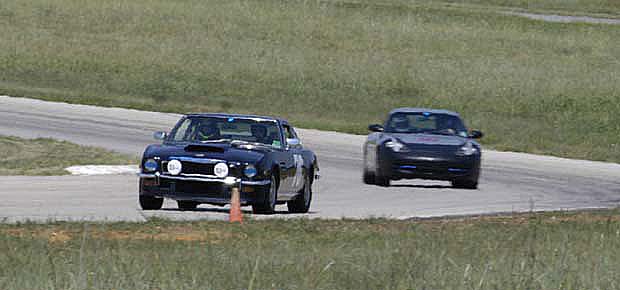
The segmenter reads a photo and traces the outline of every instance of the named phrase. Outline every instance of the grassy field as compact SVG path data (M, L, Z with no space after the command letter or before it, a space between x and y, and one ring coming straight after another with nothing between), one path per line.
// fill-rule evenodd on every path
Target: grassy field
M0 225L0 289L20 289L620 289L620 283L617 274L620 270L620 226L619 211L612 211L585 213L555 213L446 220L414 221L362 220L287 220L249 221L242 226L219 222L177 222L154 220L142 224L124 223L72 223Z
M79 165L119 165L136 164L137 160L135 158L111 152L103 149L92 147L82 146L67 142L44 138L32 139L23 139L15 137L0 136L0 176L5 175L60 175L69 173L63 169L70 166Z
M398 0L350 2L340 1L238 1L191 0L183 1L154 0L122 1L32 0L34 1L0 1L0 94L35 97L53 100L174 112L217 111L281 115L304 127L364 133L368 123L380 121L392 107L419 106L451 109L461 112L471 127L482 129L486 134L484 144L499 149L620 162L620 28L610 25L568 24L547 23L498 14L491 9L473 9L471 5L503 5L510 2L499 0L468 0L465 8L433 1L413 2ZM566 10L590 11L593 5L614 12L618 11L617 1L566 1L549 0L535 2L552 8L560 4ZM510 1L519 7L534 1Z
M429 0L425 3L443 4L447 3L465 6L470 5L474 5L479 8L488 8L492 9L503 8L523 10L534 12L556 13L572 15L595 14L603 14L607 17L616 17L620 16L620 1L614 0L544 0L540 1L522 0L446 0L438 1Z

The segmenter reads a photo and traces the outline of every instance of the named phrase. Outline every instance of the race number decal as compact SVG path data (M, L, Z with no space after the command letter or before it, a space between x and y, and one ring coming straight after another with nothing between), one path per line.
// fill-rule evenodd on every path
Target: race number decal
M303 175L303 165L304 163L303 156L298 154L293 154L294 160L294 164L296 169L294 178L293 182L293 186L296 190L302 187L304 182Z

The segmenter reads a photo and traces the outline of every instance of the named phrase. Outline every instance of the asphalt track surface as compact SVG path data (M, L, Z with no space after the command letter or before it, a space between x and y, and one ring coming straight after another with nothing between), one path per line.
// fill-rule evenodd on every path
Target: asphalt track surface
M322 178L316 183L311 213L306 215L287 215L285 206L279 206L277 215L254 215L253 218L286 218L302 216L313 218L355 218L378 217L399 218L481 214L508 212L614 207L620 203L620 164L565 159L527 154L483 150L482 172L479 190L452 189L447 182L414 180L393 182L393 187L385 188L366 185L361 182L362 148L363 136L313 130L299 130L304 146L314 149L319 157ZM142 221L152 216L176 219L227 219L227 208L202 205L195 211L178 211L174 202L168 200L161 211L141 211L137 203L137 177L133 175L105 175L100 176L61 176L44 177L6 176L0 177L0 219L6 222L59 220ZM139 155L147 144L156 142L151 137L153 131L170 129L181 115L48 102L38 100L0 96L0 135L10 135L28 138L49 137L71 141L80 144L99 146L120 152ZM250 215L248 207L243 210Z
M539 20L547 22L568 23L582 23L599 24L620 25L620 19L610 18L605 18L586 16L574 16L551 14L541 14L521 12L507 12L504 14L524 17L535 20Z

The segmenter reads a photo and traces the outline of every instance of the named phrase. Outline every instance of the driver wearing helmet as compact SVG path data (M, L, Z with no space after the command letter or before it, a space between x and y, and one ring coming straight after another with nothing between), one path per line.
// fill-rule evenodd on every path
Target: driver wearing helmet
M252 136L256 138L256 142L267 144L270 144L269 138L267 133L267 129L264 125L260 124L254 124L252 125L251 126L251 130Z
M195 138L199 141L214 140L220 139L221 135L219 129L216 124L212 122L211 122L200 124L197 130L197 138Z
M405 132L409 131L410 127L409 120L406 116L394 116L392 120L392 126L396 132Z
M437 120L437 130L450 134L454 135L457 131L457 127L455 123L452 118L448 117L449 118L444 117Z

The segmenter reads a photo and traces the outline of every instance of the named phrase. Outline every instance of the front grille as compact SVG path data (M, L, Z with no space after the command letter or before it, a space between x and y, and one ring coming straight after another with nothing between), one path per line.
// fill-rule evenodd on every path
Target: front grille
M172 180L162 179L160 187L167 188L171 194L186 194L193 195L198 197L221 198L228 198L229 194L227 189L222 183L216 182L207 182L180 180Z
M438 161L417 161L413 162L409 161L410 162L397 162L393 165L395 170L401 169L401 166L415 166L415 171L421 171L419 172L430 171L448 171L449 168L463 168L462 164L452 162Z
M214 173L214 164L205 164L182 161L182 172L186 174L194 174L213 175Z
M187 174L195 174L210 175L214 175L214 168L215 164L210 164L198 163L186 161L181 161L182 167L182 173ZM167 173L168 173L167 166L168 161L163 161L162 164L162 172Z

